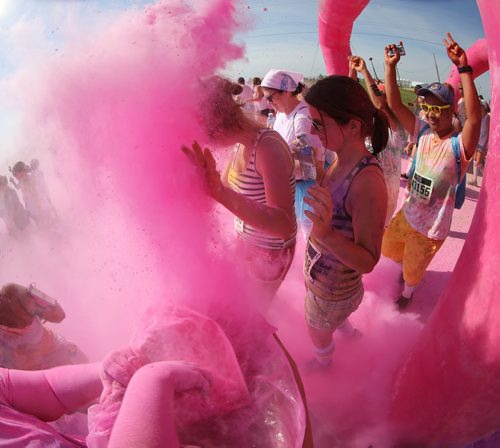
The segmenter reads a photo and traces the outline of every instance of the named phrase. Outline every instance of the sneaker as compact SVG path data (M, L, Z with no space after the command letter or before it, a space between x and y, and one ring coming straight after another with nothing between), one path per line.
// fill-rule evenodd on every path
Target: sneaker
M412 300L412 297L408 298L402 295L401 295L397 301L396 300L396 305L399 311L403 310L408 307Z

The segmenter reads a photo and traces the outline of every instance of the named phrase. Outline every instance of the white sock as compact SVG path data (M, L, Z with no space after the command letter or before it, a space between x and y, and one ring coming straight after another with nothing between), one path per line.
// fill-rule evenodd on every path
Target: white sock
M478 169L478 165L476 161L474 161L473 164L473 182L477 183Z
M402 296L404 296L406 298L411 298L418 285L410 286L405 282L403 291L402 292Z
M315 351L316 359L320 364L325 366L330 364L332 359L332 355L335 348L335 344L333 340L333 338L331 342L327 347L321 348L319 348L315 347Z

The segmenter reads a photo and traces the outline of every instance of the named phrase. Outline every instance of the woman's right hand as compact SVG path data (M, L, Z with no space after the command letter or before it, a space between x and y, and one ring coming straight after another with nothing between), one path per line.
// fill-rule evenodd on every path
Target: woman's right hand
M384 57L386 65L391 66L396 66L399 61L401 56L397 48L396 44L391 44L385 47L385 57Z
M353 68L356 72L360 73L366 70L366 64L363 58L362 57L353 55L349 59L349 66Z
M209 148L205 147L202 151L202 149L198 142L194 141L191 147L183 145L180 147L184 153L198 170L199 171L208 190L209 195L217 201L224 188L222 183L220 174L217 170L215 160Z
M304 212L306 215L313 223L312 234L320 241L326 238L332 231L333 202L331 194L328 188L322 187L317 185L313 185L306 191L310 197L306 196L304 198L305 203L312 207L313 211L305 210Z

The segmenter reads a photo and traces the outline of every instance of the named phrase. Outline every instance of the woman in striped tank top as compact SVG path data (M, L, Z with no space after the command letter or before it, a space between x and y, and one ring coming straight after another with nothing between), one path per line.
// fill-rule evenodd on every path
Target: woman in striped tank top
M203 102L205 114L200 118L211 141L220 146L234 146L234 152L221 175L217 170L215 161L209 148L202 149L196 141L191 148L183 146L183 150L193 163L200 168L206 181L211 196L235 215L235 227L243 256L248 266L249 272L265 296L273 297L284 279L293 259L296 237L296 223L294 209L295 181L294 172L294 164L286 143L277 132L267 129L259 123L247 116L233 98L241 87L219 77L213 77L206 82L204 86L206 97Z
M366 92L359 83L345 76L330 76L312 86L306 97L315 134L319 136L325 148L335 151L338 157L328 170L319 185L311 187L308 191L312 198L305 198L314 212L306 212L313 223L312 232L306 250L304 273L307 292L305 303L306 317L310 336L315 347L316 361L323 365L329 365L334 348L333 332L342 325L344 331L353 334L354 330L347 319L360 305L363 295L362 274L372 271L379 259L387 207L387 191L383 173L376 155L386 146L388 138L388 125L386 117L373 106ZM365 141L368 136L371 140L373 153L368 152Z

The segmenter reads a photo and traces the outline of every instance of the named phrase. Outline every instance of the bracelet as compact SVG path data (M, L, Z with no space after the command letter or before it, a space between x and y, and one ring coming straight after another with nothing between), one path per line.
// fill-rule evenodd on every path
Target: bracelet
M458 67L458 73L472 73L473 71L472 67L469 65L465 65L467 66Z

